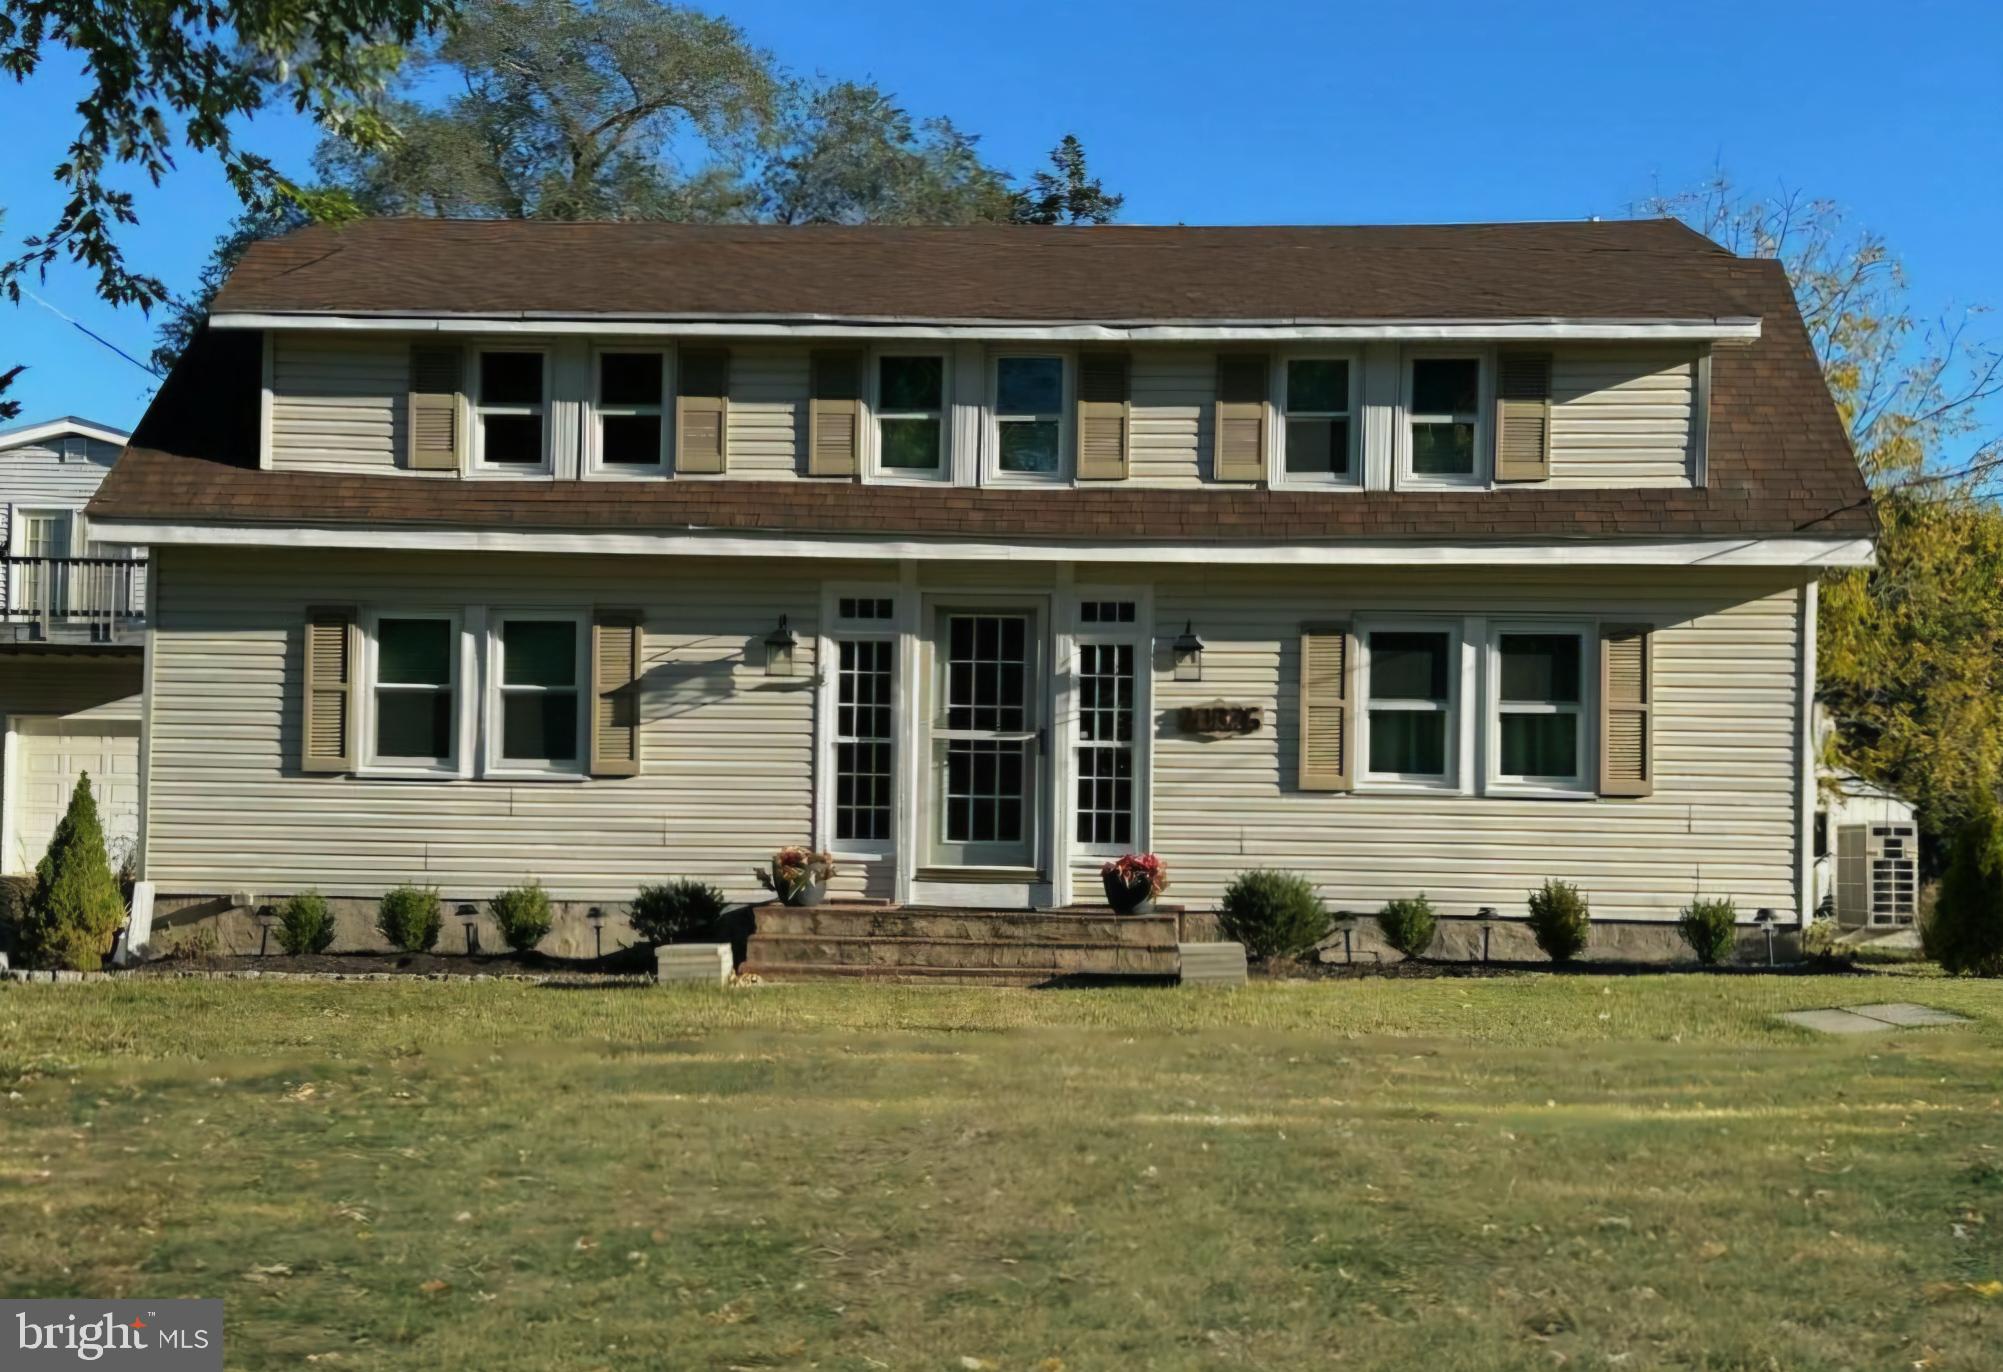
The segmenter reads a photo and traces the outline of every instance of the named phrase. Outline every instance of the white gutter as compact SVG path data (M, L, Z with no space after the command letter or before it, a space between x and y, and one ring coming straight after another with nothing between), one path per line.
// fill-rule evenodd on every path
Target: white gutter
M1007 541L977 539L762 533L703 529L580 531L353 525L319 526L174 522L92 517L92 526L118 542L152 545L672 556L773 557L867 560L1196 564L1271 566L1652 566L1829 569L1873 565L1870 539L1818 537L1562 540L1491 542L1346 540L1314 542L1081 542L1056 539Z
M1584 341L1704 341L1723 344L1748 344L1760 338L1759 318L1628 319L1528 318L1486 320L1143 320L1080 322L745 315L732 317L524 312L465 314L256 312L223 312L210 316L213 328L485 335L520 334L668 338L674 337L911 339L1100 342L1482 341L1487 342Z

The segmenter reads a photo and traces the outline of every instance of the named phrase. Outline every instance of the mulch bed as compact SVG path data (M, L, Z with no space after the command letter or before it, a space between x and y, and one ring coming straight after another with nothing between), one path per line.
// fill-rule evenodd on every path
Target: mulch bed
M1675 974L1736 976L1740 975L1849 975L1859 971L1849 960L1820 958L1768 967L1763 963L1705 967L1692 963L1657 963L1641 961L1577 961L1560 965L1545 961L1492 961L1487 963L1422 959L1380 963L1373 959L1350 962L1290 961L1252 962L1247 970L1250 978L1276 981L1303 980L1483 978L1512 977L1530 973L1600 977Z
M625 980L654 973L654 955L650 946L621 949L600 959L564 959L538 953L463 955L428 953L363 952L296 955L217 955L164 959L132 968L126 975L174 975L186 973L250 973L345 977L512 977Z

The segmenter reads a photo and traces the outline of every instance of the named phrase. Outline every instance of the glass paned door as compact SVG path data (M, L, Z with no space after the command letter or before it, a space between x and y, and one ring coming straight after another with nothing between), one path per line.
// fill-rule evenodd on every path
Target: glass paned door
M952 608L938 610L935 625L930 816L932 861L940 865L1024 868L1035 866L1044 681L1039 614L1025 609Z
M70 558L71 515L68 511L30 512L20 514L21 546L18 553L31 561L15 567L14 609L57 614L66 613L67 603L64 559Z

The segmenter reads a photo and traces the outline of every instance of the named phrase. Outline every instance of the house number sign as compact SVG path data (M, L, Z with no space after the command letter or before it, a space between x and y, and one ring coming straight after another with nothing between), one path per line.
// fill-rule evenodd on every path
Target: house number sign
M1209 704L1181 707L1177 713L1178 727L1186 733L1219 737L1245 735L1257 732L1263 725L1263 712L1259 706L1215 702Z

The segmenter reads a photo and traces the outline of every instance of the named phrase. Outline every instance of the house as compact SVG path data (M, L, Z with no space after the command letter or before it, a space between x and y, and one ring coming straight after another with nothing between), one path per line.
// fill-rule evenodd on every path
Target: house
M1820 763L1815 878L1816 913L1826 913L1842 930L1864 930L1873 933L1914 929L1920 913L1920 842L1916 807L1906 798L1828 761L1836 723L1825 707L1817 706L1815 714Z
M1336 228L807 228L394 220L309 229L253 247L216 297L212 319L89 509L93 525L151 550L158 576L147 678L143 867L164 918L214 918L310 885L356 912L392 884L416 880L470 904L532 874L572 910L628 899L638 883L691 875L753 899L753 871L785 842L832 850L841 898L991 912L1061 909L1100 899L1099 865L1129 849L1162 853L1191 929L1245 868L1300 870L1341 910L1424 891L1451 919L1495 911L1507 936L1542 878L1577 881L1614 947L1668 948L1677 908L1701 891L1795 924L1811 902L1816 577L1872 557L1866 492L1783 274L1666 221Z
M114 856L130 855L137 842L140 701L145 588L143 565L128 547L99 538L83 511L128 440L125 431L83 419L68 417L0 431L0 672L0 877L32 872L64 810L78 774L90 773Z

